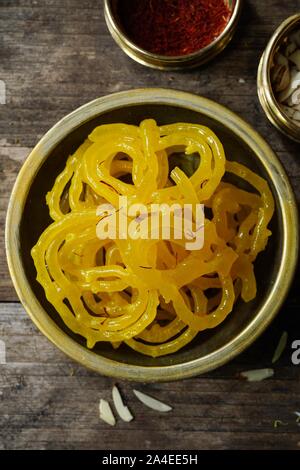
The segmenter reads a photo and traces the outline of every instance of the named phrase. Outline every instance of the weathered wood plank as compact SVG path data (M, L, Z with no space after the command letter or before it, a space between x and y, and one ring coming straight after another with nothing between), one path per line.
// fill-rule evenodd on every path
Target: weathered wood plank
M264 382L250 384L237 379L236 372L249 368L269 365L275 343L269 340L271 336L278 337L278 329L284 319L278 318L267 333L243 355L223 368L195 379L167 384L134 385L172 405L175 410L167 415L161 415L144 407L137 401L132 392L133 384L121 383L122 391L135 416L135 420L129 424L119 422L113 431L98 419L98 405L100 397L111 400L111 388L114 380L100 376L74 363L54 347L37 330L19 304L0 304L0 339L6 343L6 365L0 365L0 448L49 448L96 448L100 449L137 448L145 449L162 448L214 449L229 448L289 449L297 448L300 438L300 431L293 411L299 410L299 387L300 367L290 365L290 342L293 336L290 330L289 346L276 368L275 377ZM276 418L288 423L275 429L273 425Z

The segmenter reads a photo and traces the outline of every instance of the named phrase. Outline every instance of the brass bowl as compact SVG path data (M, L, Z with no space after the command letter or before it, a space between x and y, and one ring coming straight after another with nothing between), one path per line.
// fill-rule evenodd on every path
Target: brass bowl
M9 266L14 285L20 299L31 318L44 335L74 360L91 369L105 375L145 382L181 379L209 371L229 361L252 343L268 325L278 311L288 291L296 265L298 244L298 226L296 204L287 176L277 158L265 141L244 121L226 108L207 99L179 91L163 89L141 89L123 92L97 99L81 107L59 121L40 141L28 157L19 174L12 193L8 210L6 229L6 246ZM44 197L52 186L56 177L64 166L68 155L74 151L95 126L106 123L122 122L138 124L143 118L155 118L160 125L179 121L201 123L215 131L223 143L228 158L244 163L268 180L276 202L276 210L271 226L273 233L266 251L258 257L255 267L258 284L258 295L251 303L238 302L229 317L217 328L201 333L187 346L175 354L155 359L140 355L124 346L114 351L110 344L98 343L93 350L88 350L82 337L74 334L65 326L52 306L46 300L43 289L36 281L36 271L29 251L50 221Z
M106 23L110 33L115 41L128 56L140 63L149 67L164 70L177 70L196 67L201 65L211 60L225 48L231 40L237 27L240 16L242 5L242 0L224 0L228 5L232 13L230 20L221 34L211 43L205 47L191 54L176 56L167 56L154 54L141 48L128 37L123 27L117 11L117 5L119 0L104 0L104 11Z
M257 81L258 94L261 105L267 117L272 124L285 135L295 141L300 143L300 127L293 122L294 121L282 111L277 101L272 88L270 73L273 62L274 56L279 49L283 42L294 29L300 29L300 13L299 13L286 19L276 30L269 42L261 58L258 70Z

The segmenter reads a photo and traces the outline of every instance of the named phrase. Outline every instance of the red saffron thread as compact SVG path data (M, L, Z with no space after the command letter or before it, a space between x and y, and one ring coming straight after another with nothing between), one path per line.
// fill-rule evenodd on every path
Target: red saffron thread
M231 11L226 3L222 0L120 0L119 5L119 14L121 22L128 37L137 45L143 49L159 55L172 56L187 55L203 48L215 40L225 28L231 16Z

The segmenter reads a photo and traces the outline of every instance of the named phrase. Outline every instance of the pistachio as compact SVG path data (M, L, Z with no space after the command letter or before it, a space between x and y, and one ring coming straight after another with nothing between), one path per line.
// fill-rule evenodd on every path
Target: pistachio
M291 107L293 107L299 105L300 105L300 82L299 84L299 88L296 89L292 94L287 101L287 105Z

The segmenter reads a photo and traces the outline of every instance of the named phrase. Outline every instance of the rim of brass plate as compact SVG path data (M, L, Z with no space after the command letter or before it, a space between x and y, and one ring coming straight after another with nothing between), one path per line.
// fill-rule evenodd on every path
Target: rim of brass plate
M151 53L141 48L128 38L126 34L119 25L118 20L114 14L113 4L116 0L104 0L104 13L108 29L114 40L125 53L134 60L141 64L149 67L167 71L168 70L178 70L197 67L211 60L217 55L224 50L231 40L234 34L238 24L242 7L242 0L228 0L228 4L234 4L232 15L224 30L217 39L207 46L200 50L188 55L171 57Z
M300 143L300 127L298 126L281 110L273 92L270 76L270 71L274 55L281 43L291 30L293 30L298 22L300 27L300 13L288 18L278 27L269 42L261 58L258 69L257 82L258 95L262 107L267 117L272 124L285 135L295 141Z
M14 285L21 302L34 323L45 336L60 349L74 360L99 373L117 378L144 382L179 380L197 375L219 367L233 358L250 345L265 329L275 316L285 298L292 280L297 261L298 247L298 227L297 208L291 186L283 168L273 151L257 132L243 120L225 107L205 98L181 91L164 89L136 89L99 98L82 106L63 118L46 133L29 155L19 173L12 192L7 213L6 228L6 245L8 264ZM226 123L227 127L252 148L272 180L277 192L283 224L283 251L277 278L265 302L257 315L245 329L221 348L205 356L181 364L166 366L143 366L124 364L98 355L77 343L61 330L42 307L35 296L26 277L19 252L20 248L18 229L29 189L39 169L50 153L65 136L85 122L107 111L137 104L157 104L181 107L195 111Z

